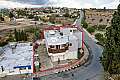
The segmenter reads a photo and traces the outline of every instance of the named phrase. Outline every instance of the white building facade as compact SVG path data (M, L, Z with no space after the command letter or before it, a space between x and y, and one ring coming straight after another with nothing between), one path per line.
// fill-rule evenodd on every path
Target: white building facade
M48 54L51 58L51 59L53 62L61 60L74 59L78 59L78 49L81 48L82 48L82 35L83 33L76 28L61 28L58 30L45 30L44 33L45 41Z

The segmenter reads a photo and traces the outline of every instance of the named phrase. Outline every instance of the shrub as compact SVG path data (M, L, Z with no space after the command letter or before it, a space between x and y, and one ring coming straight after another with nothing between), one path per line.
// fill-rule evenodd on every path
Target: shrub
M95 38L100 41L103 37L103 34L97 33L96 35L95 33Z
M90 27L86 30L90 33L96 32L94 31L96 30L92 27Z
M81 23L83 28L87 28L88 26L87 22L84 20L82 20Z

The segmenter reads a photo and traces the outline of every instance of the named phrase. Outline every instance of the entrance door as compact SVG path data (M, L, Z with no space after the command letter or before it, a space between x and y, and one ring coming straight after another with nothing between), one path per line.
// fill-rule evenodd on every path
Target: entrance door
M56 49L60 49L60 45L56 45Z

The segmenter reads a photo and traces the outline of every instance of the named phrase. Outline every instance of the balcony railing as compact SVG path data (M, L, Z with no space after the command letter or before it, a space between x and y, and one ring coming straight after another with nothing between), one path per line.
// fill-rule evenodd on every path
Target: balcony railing
M52 54L57 53L61 53L65 52L70 48L68 46L62 49L56 49L48 48L48 52L50 53L54 53Z

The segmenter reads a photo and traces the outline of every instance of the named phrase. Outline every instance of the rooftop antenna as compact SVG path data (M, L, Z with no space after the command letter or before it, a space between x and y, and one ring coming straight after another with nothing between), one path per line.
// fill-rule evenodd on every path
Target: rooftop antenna
M60 7L59 4L56 5L55 3L56 6L53 6L53 2L51 1L56 1L54 2L57 3L55 2L60 3L60 0L54 0L50 1L52 0L48 0L48 4L47 2L46 6L50 5L48 6L52 8L55 7Z
M53 6L50 0L48 0L48 4L46 5L50 5L48 6L52 8Z

